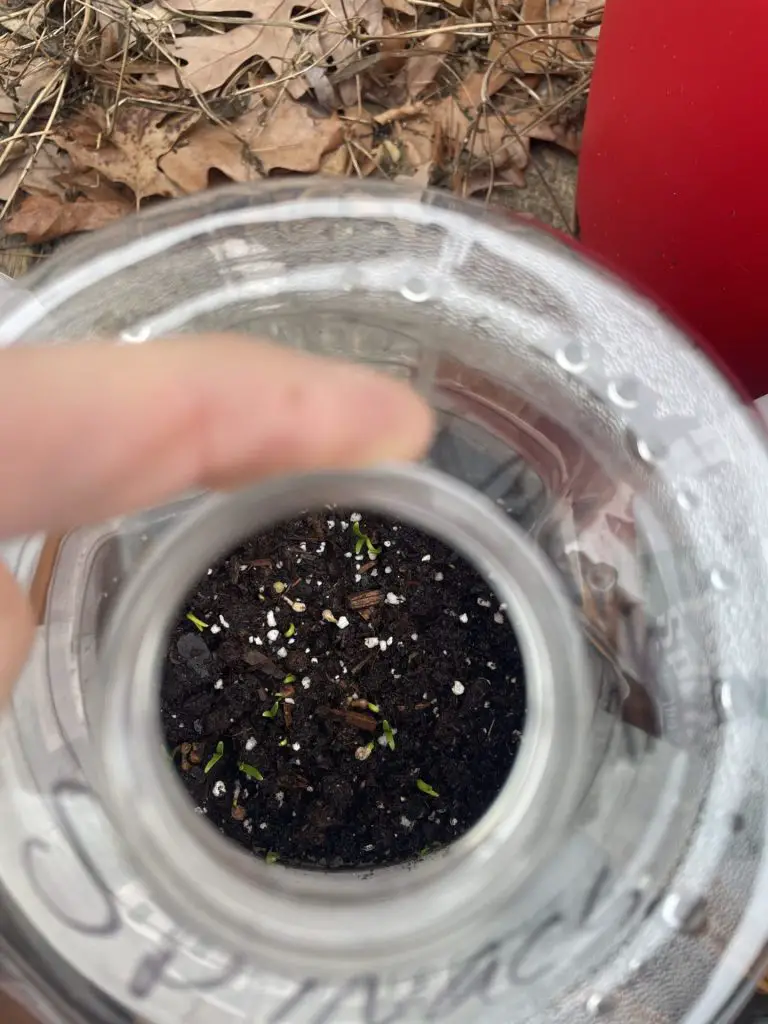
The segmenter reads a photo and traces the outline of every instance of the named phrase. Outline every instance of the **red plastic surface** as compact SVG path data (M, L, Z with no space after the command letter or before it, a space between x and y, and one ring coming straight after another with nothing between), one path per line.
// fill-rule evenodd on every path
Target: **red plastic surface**
M658 298L706 341L754 397L768 392L768 76L765 72L768 13L767 0L730 0L716 10L697 0L607 0L581 155L578 206L583 246Z

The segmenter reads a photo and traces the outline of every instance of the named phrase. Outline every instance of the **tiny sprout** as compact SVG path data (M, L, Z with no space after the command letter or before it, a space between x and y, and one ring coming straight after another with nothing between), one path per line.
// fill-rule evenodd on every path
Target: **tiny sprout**
M281 701L277 700L270 709L262 712L262 717L274 719L278 713Z
M296 632L296 628L294 623L290 623L288 628L283 635L287 638L292 637Z
M276 851L271 851L266 854L265 862L270 865L275 864L279 859L279 855Z
M204 767L204 773L208 774L211 770L221 759L224 753L224 746L223 741L219 741L216 746L215 751Z
M275 593L280 594L284 592L287 588L286 584L280 581L276 581L273 585L273 589Z
M388 746L390 750L395 750L395 741L393 731L390 724L386 719L382 723L383 732Z
M330 609L324 609L322 613L322 619L327 622L336 624L337 620L333 613Z
M186 614L186 618L201 632L205 629L209 628L208 624L197 617L193 613L189 612Z
M367 760L374 751L374 743L370 741L367 745L356 748L355 753L355 758L360 761Z
M367 702L367 709L376 714L380 713L380 706L377 704L371 702Z
M278 746L281 747L286 747L288 744L288 739L289 738L285 737L279 741Z
M283 680L283 684L289 684L295 682L296 678L295 674L287 674Z
M417 779L416 784L419 790L427 795L435 798L439 797L439 793L431 786L428 783L421 779Z
M249 778L259 781L263 781L263 775L257 768L244 762L238 762L238 769Z
M288 597L286 596L283 598L293 611L298 613L302 613L306 611L306 604L300 600L293 601Z
M353 533L357 539L355 545L355 553L360 554L364 546L365 546L370 557L375 557L381 552L381 548L377 548L367 534L363 533L358 522L353 523Z

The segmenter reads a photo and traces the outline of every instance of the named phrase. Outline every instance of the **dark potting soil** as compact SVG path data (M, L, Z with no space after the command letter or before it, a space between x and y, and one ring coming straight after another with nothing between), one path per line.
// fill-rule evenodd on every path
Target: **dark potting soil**
M191 595L171 635L162 688L162 723L175 766L194 803L222 833L271 862L328 868L365 867L406 861L451 843L477 822L498 795L515 760L526 715L522 662L514 633L495 595L471 566L437 540L408 525L376 516L334 511L304 516L251 540L210 570Z

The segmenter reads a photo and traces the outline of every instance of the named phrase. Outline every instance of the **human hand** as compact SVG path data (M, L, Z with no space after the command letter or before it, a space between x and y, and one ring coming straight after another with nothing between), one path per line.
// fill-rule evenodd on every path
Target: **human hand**
M13 348L0 353L0 538L41 530L58 532L160 502L193 486L225 490L275 473L358 467L382 461L417 457L428 446L433 422L427 406L404 385L361 368L249 340L220 337L176 340L139 346L78 345L47 348ZM0 702L6 697L25 660L32 639L33 619L27 599L0 561Z

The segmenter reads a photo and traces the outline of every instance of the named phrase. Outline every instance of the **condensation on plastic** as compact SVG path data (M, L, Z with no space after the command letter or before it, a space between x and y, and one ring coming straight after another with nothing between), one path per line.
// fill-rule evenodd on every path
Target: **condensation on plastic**
M198 498L70 534L61 544L35 649L0 730L0 873L5 951L17 991L38 992L38 1011L53 1020L161 1024L387 1024L438 1021L520 1024L583 1024L596 1018L624 1024L707 1024L732 1018L762 963L768 937L768 726L766 722L768 459L758 422L698 352L651 306L547 236L443 195L317 182L223 191L163 208L74 246L39 270L30 283L37 305L15 306L0 332L10 342L119 337L125 345L208 329L239 329L299 347L364 361L411 380L434 404L442 425L429 462L498 504L545 553L567 587L594 671L590 764L562 768L587 772L591 781L558 854L537 865L531 883L443 964L425 963L413 949L410 967L383 970L377 960L325 978L243 956L225 943L214 919L196 931L175 919L126 852L121 810L101 804L98 745L86 710L89 692L110 687L98 670L98 647L115 598L152 546L197 506Z

